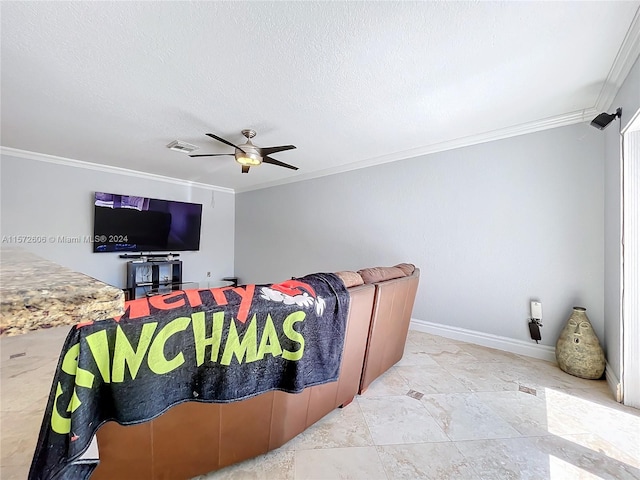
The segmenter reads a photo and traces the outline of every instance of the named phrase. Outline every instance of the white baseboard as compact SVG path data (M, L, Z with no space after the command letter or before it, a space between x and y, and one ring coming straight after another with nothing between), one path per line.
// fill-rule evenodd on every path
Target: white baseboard
M553 362L556 362L554 347L539 344L529 343L521 340L455 327L454 327L411 318L410 329L475 344L498 349L518 354Z
M605 374L608 385L615 398L617 402L622 403L623 399L621 384L619 380L611 367L607 361L605 369Z

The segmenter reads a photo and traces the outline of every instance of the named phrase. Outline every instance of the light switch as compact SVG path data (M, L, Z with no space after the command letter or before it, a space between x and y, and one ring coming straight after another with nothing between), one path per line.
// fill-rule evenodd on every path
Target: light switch
M534 319L541 320L542 318L542 307L541 302L537 301L531 301L531 318Z

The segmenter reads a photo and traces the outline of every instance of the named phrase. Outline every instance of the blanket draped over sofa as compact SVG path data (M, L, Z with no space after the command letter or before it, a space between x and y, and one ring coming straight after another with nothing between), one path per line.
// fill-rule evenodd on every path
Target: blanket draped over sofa
M123 317L77 325L71 330L65 342L58 364L29 475L29 480L62 478L87 479L98 464L98 459L84 456L99 426L112 419L123 425L140 423L153 419L174 405L187 401L224 403L244 399L272 390L298 393L307 387L338 380L350 296L342 281L332 273L318 273L274 285L251 285L198 290L176 291L166 295L144 298L127 302Z

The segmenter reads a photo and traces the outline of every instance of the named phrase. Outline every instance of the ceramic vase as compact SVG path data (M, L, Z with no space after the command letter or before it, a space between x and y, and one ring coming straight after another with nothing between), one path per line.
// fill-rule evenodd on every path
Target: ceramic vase
M574 307L572 313L560 335L556 345L556 357L559 367L564 371L575 376L587 379L600 379L605 369L605 358L603 350L586 314L586 309L582 307Z

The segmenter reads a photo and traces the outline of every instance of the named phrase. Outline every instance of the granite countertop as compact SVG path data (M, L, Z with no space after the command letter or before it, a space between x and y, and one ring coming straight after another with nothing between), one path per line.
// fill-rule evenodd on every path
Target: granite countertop
M117 288L39 257L23 250L15 249L2 249L0 253L0 336L10 336L50 327L65 325L73 325L81 322L101 320L123 315L124 309L124 292Z

